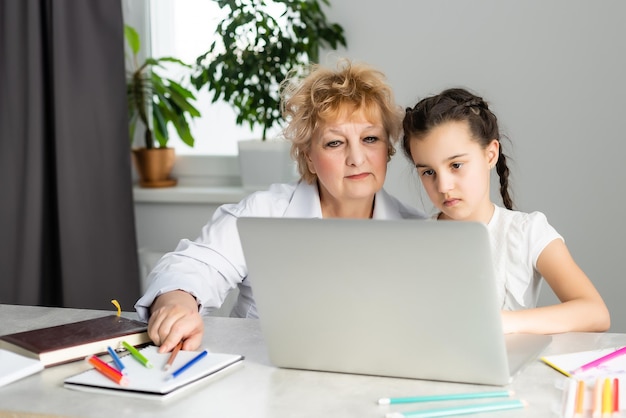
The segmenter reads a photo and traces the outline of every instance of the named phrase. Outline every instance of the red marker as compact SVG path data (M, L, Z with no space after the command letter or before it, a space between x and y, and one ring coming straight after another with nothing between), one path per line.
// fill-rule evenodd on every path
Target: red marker
M108 378L112 380L122 386L128 386L128 379L118 370L112 367L94 355L91 355L87 360L95 369Z
M619 379L614 377L613 382L613 414L618 416L620 411L619 406Z

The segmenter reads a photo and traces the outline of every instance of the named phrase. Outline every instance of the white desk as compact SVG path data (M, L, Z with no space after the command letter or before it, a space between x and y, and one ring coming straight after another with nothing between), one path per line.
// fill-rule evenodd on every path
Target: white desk
M191 416L230 417L368 417L383 418L388 411L409 411L417 409L415 405L378 406L378 398L472 391L477 391L477 386L462 384L280 369L273 367L269 361L257 320L211 317L205 319L205 333L203 345L215 352L227 352L243 354L246 358L243 367L224 377L171 401L164 402L105 395L98 395L69 390L63 387L63 379L88 367L81 361L46 369L42 372L0 388L0 416L30 416L37 414L78 417L187 417ZM516 392L516 398L528 400L529 405L527 409L472 415L478 417L556 417L560 407L561 393L556 384L566 378L537 360L528 366L509 387ZM101 316L108 312L89 310L0 305L0 335ZM554 336L553 342L543 354L555 354L621 345L626 345L626 334L573 333ZM489 390L493 387L480 386L478 390ZM135 317L131 312L124 316Z

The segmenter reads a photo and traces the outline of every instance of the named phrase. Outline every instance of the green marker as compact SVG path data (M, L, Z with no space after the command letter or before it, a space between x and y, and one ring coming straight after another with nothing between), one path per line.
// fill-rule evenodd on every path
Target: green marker
M131 355L138 361L143 364L146 368L152 368L153 366L148 359L139 352L136 348L126 342L126 341L122 341L122 344L126 350L128 350Z

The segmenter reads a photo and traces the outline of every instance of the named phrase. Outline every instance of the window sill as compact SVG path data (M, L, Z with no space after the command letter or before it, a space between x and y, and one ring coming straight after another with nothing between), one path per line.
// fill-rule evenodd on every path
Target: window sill
M212 204L237 203L250 193L243 188L240 181L237 157L227 156L197 156L181 155L176 158L172 177L178 179L178 185L173 187L155 188L142 188L136 183L133 187L133 197L135 203L169 203L192 204ZM133 176L136 180L136 172Z
M175 203L212 204L237 203L249 194L242 187L232 186L217 187L211 186L207 187L195 186L179 186L163 188L143 188L136 185L133 188L133 196L135 203Z

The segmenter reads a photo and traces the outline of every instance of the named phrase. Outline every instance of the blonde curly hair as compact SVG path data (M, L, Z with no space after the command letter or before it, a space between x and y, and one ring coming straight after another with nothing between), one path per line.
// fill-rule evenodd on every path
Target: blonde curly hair
M370 121L381 120L387 134L388 161L395 152L395 143L399 140L402 130L403 109L395 101L392 89L387 83L383 73L365 64L352 63L348 60L341 60L335 70L316 64L309 67L308 75L303 75L293 71L281 85L281 111L287 124L283 132L285 138L291 141L291 156L297 163L298 170L302 179L311 184L317 180L317 175L309 170L307 163L307 156L314 138L326 124L349 112L361 112Z

